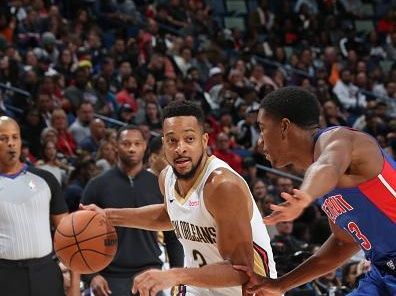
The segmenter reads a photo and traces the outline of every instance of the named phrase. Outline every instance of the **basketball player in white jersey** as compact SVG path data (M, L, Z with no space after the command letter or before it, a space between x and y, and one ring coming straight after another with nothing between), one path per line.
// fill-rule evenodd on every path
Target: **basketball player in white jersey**
M104 211L93 205L82 206L82 208L104 212L113 225L145 229L156 231L173 229L183 246L185 254L185 268L176 268L164 271L149 270L134 278L133 293L139 292L140 296L154 296L163 289L174 287L172 295L229 296L242 296L242 286L247 280L246 273L233 269L233 264L243 265L263 276L275 278L276 272L269 237L261 216L245 181L224 162L214 156L208 157L206 153L208 134L204 132L204 115L202 110L194 104L186 101L176 101L171 103L164 109L163 120L163 139L165 156L170 165L159 176L160 188L165 197L165 204L153 205L131 209L105 209ZM134 143L127 143L130 147L130 157L133 157Z

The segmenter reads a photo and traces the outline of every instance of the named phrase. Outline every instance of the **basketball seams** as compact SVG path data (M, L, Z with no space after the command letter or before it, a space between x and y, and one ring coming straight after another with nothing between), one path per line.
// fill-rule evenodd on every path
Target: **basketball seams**
M74 258L76 254L80 253L81 254L79 250L75 251L70 257L69 264L70 267L72 267L72 261Z
M79 243L87 242L87 241L104 236L112 234L116 234L116 231L112 231L114 232L108 232L98 235L82 240L79 240ZM55 252L59 252L65 249L75 245L75 243L71 243L73 244L70 244L61 248L55 250ZM72 235L71 237L73 237Z
M114 227L106 221L104 225L100 213L94 213L86 211L80 211L71 214L58 225L59 230L55 231L54 244L54 250L62 262L71 269L77 271L82 274L89 274L101 270L107 266L117 253L117 245L118 237L117 232ZM99 216L99 220L94 218ZM79 254L81 256L75 256Z
M74 236L75 242L78 249L78 252L80 252L82 258L87 267L93 272L95 271L90 267L90 266L84 256L82 252L81 253L81 249L75 233L74 220L74 216L75 212L74 214L73 212L71 221L72 223L72 229ZM92 216L94 217L97 215ZM89 226L89 223L88 224Z
M81 249L81 251L89 251L100 254L104 256L111 257L115 255L116 253L116 252L113 254L111 254L103 253L93 249Z
M62 232L57 228L56 231L58 232L65 237L73 237L79 235L88 228L89 225L92 221L98 214L97 212L96 214L92 216L85 226L77 233L76 233L73 235L69 235L65 234ZM73 229L73 234L74 232L74 227Z

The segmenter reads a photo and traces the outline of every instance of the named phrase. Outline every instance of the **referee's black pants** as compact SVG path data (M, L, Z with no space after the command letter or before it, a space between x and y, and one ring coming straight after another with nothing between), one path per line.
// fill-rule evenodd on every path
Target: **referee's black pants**
M41 258L22 260L10 260L0 259L0 296L64 296L63 277L61 270L53 259L51 254Z

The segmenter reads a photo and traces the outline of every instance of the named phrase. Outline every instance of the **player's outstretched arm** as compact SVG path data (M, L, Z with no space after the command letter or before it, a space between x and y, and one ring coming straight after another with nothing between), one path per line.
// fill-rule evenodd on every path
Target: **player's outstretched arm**
M248 293L261 293L257 295L264 295L279 296L289 290L304 284L333 270L340 266L360 249L350 236L331 222L329 222L333 233L317 252L303 263L293 270L278 279L272 280L264 278L261 284L257 285L249 285ZM251 274L249 276L256 282L257 277ZM237 267L238 270L243 269Z
M111 208L102 209L92 203L85 206L80 204L80 209L91 210L105 214L112 225L125 227L136 228L154 231L160 231L173 230L173 225L172 225L166 208L166 204L157 204L136 208L125 208L121 209ZM95 200L95 191L90 189L88 185L84 193L83 201L88 202ZM159 177L159 183L162 194L164 194L163 181L164 183L164 173L161 173Z
M138 208L124 208L120 209L116 208L110 208L102 209L97 206L93 204L87 205L80 205L80 209L85 210L91 210L105 215L109 221L113 226L118 226L125 227L142 229L154 231L161 231L172 230L173 228L168 215L164 204L150 205Z
M203 265L199 268L178 268L165 271L161 271L153 270L145 272L135 278L134 283L133 292L137 291L142 295L156 295L157 292L170 287L182 284L206 288L213 288L239 286L245 283L248 278L246 273L238 271L233 268L233 264L243 265L252 270L253 262L253 251L252 232L250 224L252 209L252 202L249 195L247 186L236 176L229 172L225 173L221 172L208 181L204 194L205 205L216 221L216 235L217 247L224 260L224 261L214 264ZM203 258L199 258L202 264L204 261L204 254L201 254Z
M329 192L335 188L341 176L343 176L351 163L352 155L352 135L343 129L333 131L329 132L321 137L315 147L315 161L310 165L305 174L303 182L299 190L294 190L292 195L285 192L281 193L282 198L286 201L278 205L271 205L272 213L268 216L264 218L264 222L270 226L282 221L291 221L299 217L305 208L310 205L313 201Z

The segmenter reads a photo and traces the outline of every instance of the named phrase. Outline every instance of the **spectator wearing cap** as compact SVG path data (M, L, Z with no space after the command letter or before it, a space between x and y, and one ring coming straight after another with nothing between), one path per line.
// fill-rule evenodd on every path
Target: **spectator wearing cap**
M204 90L209 93L210 96L213 102L219 106L220 106L222 99L222 93L224 86L223 74L223 70L219 67L214 67L210 69L209 74L209 78L207 82L205 83Z
M70 102L71 107L70 111L75 112L81 104L82 102L87 101L91 102L92 104L96 104L97 98L94 91L89 84L89 73L82 67L78 67L75 71L73 75L74 83L66 89L64 95L66 99Z
M48 58L51 62L55 64L58 60L59 55L59 51L56 46L56 38L53 33L49 32L44 32L41 37L41 41L42 47L36 47L34 50L35 54L40 58Z
M130 124L134 124L135 122L135 113L129 104L123 104L120 108L119 110L118 119L124 123Z
M237 125L240 131L237 138L237 143L246 149L252 149L254 148L259 136L259 132L257 128L256 123L258 112L258 108L254 106L251 106L246 109L245 119L241 120Z
M217 135L216 143L216 147L213 151L213 155L221 159L230 165L237 173L241 174L242 172L242 160L240 156L233 152L230 148L230 141L229 137L226 133L222 132Z

